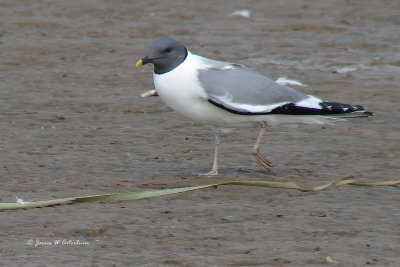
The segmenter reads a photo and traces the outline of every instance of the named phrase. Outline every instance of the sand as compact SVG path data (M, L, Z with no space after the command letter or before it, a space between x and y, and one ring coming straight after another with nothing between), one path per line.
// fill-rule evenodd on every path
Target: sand
M198 185L231 180L257 180L290 181L306 186L319 185L352 175L361 181L376 182L399 179L400 167L400 29L399 1L122 1L1 1L0 6L0 202L14 202L16 197L31 201L94 194L127 192ZM0 266L315 266L327 264L326 256L337 262L331 266L400 266L400 192L398 186L374 187L341 186L313 193L290 190L232 186L223 186L175 195L127 202L85 203L37 209L0 212ZM250 153L259 129L242 129L223 136L220 157L220 175L216 177L199 177L192 174L211 169L214 142L211 128L185 119L173 112L157 98L140 99L140 94L152 89L151 67L134 68L136 61L146 55L149 43L160 36L169 36L178 40L194 53L208 57L243 64L272 78L285 77L298 80L307 85L298 89L326 100L363 105L377 114L371 118L339 122L334 125L282 125L268 128L261 150L273 164L272 172L265 172ZM251 17L231 16L232 11L248 9Z

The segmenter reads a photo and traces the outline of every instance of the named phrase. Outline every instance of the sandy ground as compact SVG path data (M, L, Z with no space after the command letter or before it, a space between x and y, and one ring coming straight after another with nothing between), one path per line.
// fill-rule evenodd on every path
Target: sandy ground
M400 166L400 1L210 1L0 1L0 202L14 202L16 197L29 201L93 194L125 192L196 185L229 180L263 180L290 181L307 186L323 184L350 175L364 181L399 180ZM291 190L226 186L170 196L128 202L77 204L38 209L0 212L0 265L5 266L254 266L325 266L327 255L337 262L332 266L400 266L400 187L365 188L345 186L314 193L307 193ZM348 121L326 126L290 125L269 128L262 149L274 166L271 173L264 172L250 154L259 129L244 129L223 137L220 159L221 173L218 177L196 177L191 173L208 171L212 164L213 138L211 129L181 118L156 98L140 99L139 94L152 89L151 67L134 68L135 62L146 54L150 42L159 36L170 36L182 42L193 52L207 57L241 63L275 79L281 76L299 80L308 85L300 90L327 100L364 105L377 114L373 118ZM230 13L240 9L251 10L251 18L231 17ZM65 240L65 245L56 245L56 240Z

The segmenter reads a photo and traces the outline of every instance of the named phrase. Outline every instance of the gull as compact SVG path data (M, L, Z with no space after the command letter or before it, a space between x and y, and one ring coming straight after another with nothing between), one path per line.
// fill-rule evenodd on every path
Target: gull
M305 94L276 82L257 72L239 64L214 60L193 54L177 41L168 37L163 37L153 41L150 45L148 54L136 63L136 67L151 63L154 67L153 78L155 91L150 91L142 95L142 97L157 95L172 109L182 115L194 121L213 126L215 134L215 149L212 169L203 175L218 175L218 154L220 146L220 134L235 128L261 126L261 130L254 146L252 153L260 164L267 170L271 170L271 163L259 151L260 146L267 124L292 123L308 123L323 124L336 119L351 117L366 117L374 114L367 112L362 106L323 101L315 96Z

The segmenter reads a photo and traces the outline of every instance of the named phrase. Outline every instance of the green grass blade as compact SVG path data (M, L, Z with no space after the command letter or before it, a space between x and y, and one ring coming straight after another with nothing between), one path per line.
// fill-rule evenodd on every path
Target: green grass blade
M210 185L205 185L190 187L177 188L157 190L153 190L141 192L128 193L116 194L112 194L98 195L79 197L75 198L74 202L85 202L108 201L114 201L133 200L147 198L160 196L179 193L196 190L208 187L215 186L212 184L208 184Z
M284 182L266 181L229 181L231 182L226 182L218 184L219 185L234 185L251 186L264 187L277 188L292 189L303 190L297 184L289 182Z
M396 180L398 181L394 181L376 182L369 182L371 183L365 182L360 182L354 181L348 184L351 184L349 185L366 186L393 186L399 184L400 184L400 180Z
M20 209L37 208L51 206L56 205L67 204L71 203L76 199L72 197L73 198L65 198L50 200L32 202L16 203L0 203L0 210L16 209Z
M253 186L262 187L293 189L310 192L313 192L325 189L330 186L334 185L336 186L345 185L368 186L391 186L400 184L400 180L395 181L377 182L370 183L364 182L357 182L352 176L348 176L337 181L322 185L309 188L304 188L294 183L290 182L262 181L234 181L224 182L217 184L211 184L189 187L167 189L128 193L108 194L65 198L50 200L32 202L16 203L0 203L0 210L21 209L36 208L64 204L71 204L77 202L94 202L117 201L133 200L154 197L179 193L217 186L228 185Z
M204 185L191 187L177 188L157 190L153 190L141 192L128 193L116 194L92 195L93 196L74 197L58 199L41 201L32 202L16 203L0 203L0 210L22 209L35 208L57 205L64 204L69 204L77 202L90 202L113 201L134 200L139 199L160 196L190 191L215 186L212 184Z

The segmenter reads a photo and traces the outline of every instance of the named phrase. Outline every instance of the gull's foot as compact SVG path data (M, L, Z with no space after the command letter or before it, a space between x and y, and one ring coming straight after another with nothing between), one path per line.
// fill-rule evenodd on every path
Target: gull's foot
M214 176L218 175L218 169L212 169L212 170L206 173L195 173L196 176Z
M267 170L270 171L272 166L270 162L263 156L257 151L254 151L253 154L257 160L260 164L261 165Z

